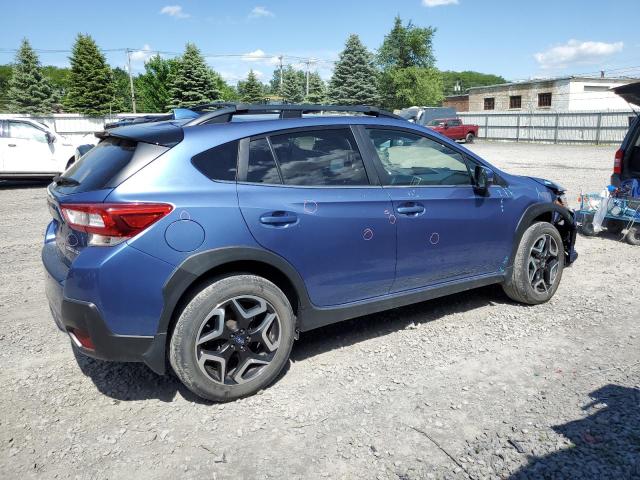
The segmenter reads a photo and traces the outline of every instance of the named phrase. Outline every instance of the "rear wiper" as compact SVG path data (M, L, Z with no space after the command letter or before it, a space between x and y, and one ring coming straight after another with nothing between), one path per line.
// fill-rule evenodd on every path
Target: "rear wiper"
M80 182L72 178L63 176L54 176L53 180L57 185L64 186L76 186L80 185Z

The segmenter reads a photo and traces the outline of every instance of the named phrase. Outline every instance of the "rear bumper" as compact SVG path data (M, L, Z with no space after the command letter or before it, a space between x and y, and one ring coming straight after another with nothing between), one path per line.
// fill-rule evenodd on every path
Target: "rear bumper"
M166 371L164 351L166 338L166 334L159 334L152 336L121 335L113 333L107 325L97 306L93 303L66 297L64 293L64 279L58 279L53 275L61 273L49 270L50 265L45 260L45 289L47 298L53 318L58 328L69 336L74 349L83 354L93 358L110 361L127 362L143 362L156 372L162 374ZM91 348L86 347L87 343L92 344ZM47 253L43 250L43 257ZM86 342L87 337L91 342Z

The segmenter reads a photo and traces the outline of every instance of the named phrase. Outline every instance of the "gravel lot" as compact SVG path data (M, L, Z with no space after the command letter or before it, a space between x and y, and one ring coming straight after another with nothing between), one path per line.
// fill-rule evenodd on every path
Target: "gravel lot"
M528 307L514 304L495 286L342 323L305 334L295 346L288 370L273 387L253 397L223 405L204 403L185 390L174 377L159 377L140 364L108 364L74 356L67 338L54 327L44 295L39 251L48 217L44 185L0 185L0 281L0 478L204 478L208 479L301 478L395 479L452 478L640 478L640 284L638 277L640 250L609 236L578 239L579 260L565 274L556 296L547 305ZM607 183L615 147L605 147L478 143L470 147L497 165L514 173L548 177L568 187L570 200L580 191L599 190Z

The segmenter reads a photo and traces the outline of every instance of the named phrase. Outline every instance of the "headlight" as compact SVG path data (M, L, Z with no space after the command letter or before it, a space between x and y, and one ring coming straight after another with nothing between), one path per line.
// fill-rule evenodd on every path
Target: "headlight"
M562 193L556 197L555 203L563 207L568 208L568 202L565 193Z

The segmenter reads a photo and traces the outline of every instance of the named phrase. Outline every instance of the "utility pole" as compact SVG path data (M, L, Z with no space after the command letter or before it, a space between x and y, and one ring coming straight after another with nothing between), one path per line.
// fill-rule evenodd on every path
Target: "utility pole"
M308 58L306 64L306 95L308 98L309 92L309 82L310 68L310 64L311 60L312 59Z
M283 56L281 55L279 55L278 60L279 58L279 62L280 82L280 93L282 92L283 82Z
M132 109L134 114L137 113L136 108L136 103L134 87L132 74L131 63L131 50L127 48L126 51L127 54L128 70L130 85L130 89L132 105Z

